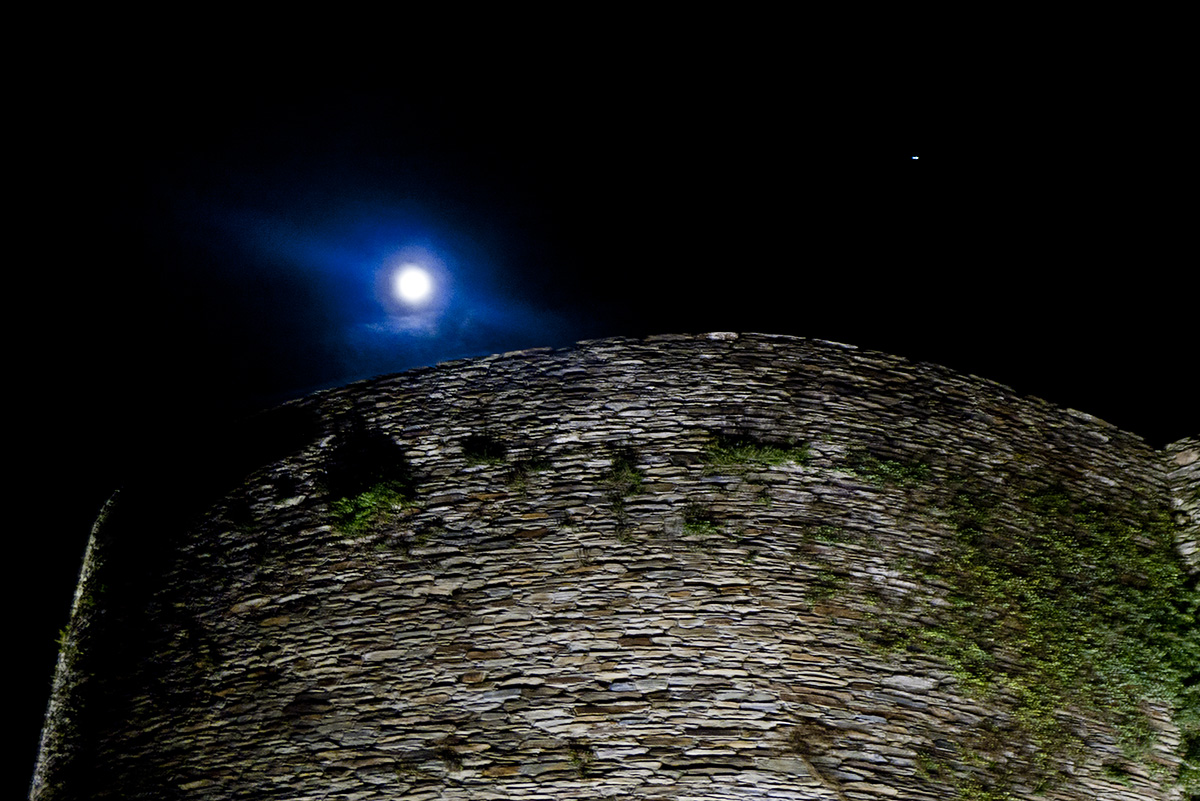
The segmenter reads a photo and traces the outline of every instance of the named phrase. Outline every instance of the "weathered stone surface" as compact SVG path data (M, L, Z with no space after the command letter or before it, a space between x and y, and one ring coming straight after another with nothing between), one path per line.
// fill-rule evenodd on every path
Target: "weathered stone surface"
M1036 771L1025 742L1004 740L1012 717L1007 699L970 689L947 659L927 650L880 647L880 631L940 626L958 602L948 577L956 498L968 484L1011 500L1017 486L1049 480L1090 505L1169 506L1176 515L1179 551L1195 568L1200 527L1200 442L1188 439L1159 453L1103 422L946 369L830 343L781 336L722 334L591 341L565 351L536 350L451 363L323 392L290 405L319 421L312 440L260 467L190 522L164 521L142 538L116 513L98 522L52 704L32 796L36 799L546 799L944 799L993 787L1017 798L1178 800L1179 735L1166 708L1148 708L1158 736L1144 761L1123 757L1110 724L1065 709L1083 747ZM410 496L355 530L339 522L328 486L338 446L366 431L402 455ZM807 447L807 457L770 459L760 450L720 464L711 449L720 440ZM1004 500L988 522L999 531L1019 528L1020 509ZM1038 789L1027 776L1053 779Z

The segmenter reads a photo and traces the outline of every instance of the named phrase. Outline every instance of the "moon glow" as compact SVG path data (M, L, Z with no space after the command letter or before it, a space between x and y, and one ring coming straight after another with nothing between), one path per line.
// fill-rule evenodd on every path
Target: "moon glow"
M394 290L397 297L406 302L412 304L419 303L428 298L432 290L432 281L428 272L413 264L405 264L396 274L394 280Z

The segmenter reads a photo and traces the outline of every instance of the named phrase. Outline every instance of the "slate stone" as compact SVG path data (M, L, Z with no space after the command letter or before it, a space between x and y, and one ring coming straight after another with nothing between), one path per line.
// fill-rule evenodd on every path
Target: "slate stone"
M192 801L312 798L567 801L571 799L939 799L955 797L954 775L999 778L1033 764L1020 743L1007 743L991 775L972 754L982 732L1012 720L1002 700L973 695L955 678L953 666L919 651L874 646L870 627L886 620L900 630L935 625L949 605L947 579L935 572L954 537L945 512L955 487L969 480L1006 499L1022 474L1048 480L1091 502L1159 505L1176 515L1181 565L1200 573L1200 443L1192 438L1155 452L1130 433L982 379L836 343L758 334L720 333L604 340L459 361L319 392L287 406L306 422L291 451L247 474L242 485L189 523L155 528L154 563L120 572L121 515L97 521L68 641L62 656L31 799L176 798ZM1116 733L1104 723L1078 716L1082 750L1055 767L1055 800L1173 801L1180 740L1167 708L1147 706L1153 729L1163 732L1146 756L1157 772L1126 761L1115 785ZM338 527L326 479L334 451L352 429L381 438L412 495L353 530ZM810 447L807 460L733 465L713 464L711 447L729 439ZM852 460L864 453L886 465L923 464L920 481L875 476ZM496 461L468 460L463 442L485 434L499 444ZM1014 782L1019 798L1034 784Z

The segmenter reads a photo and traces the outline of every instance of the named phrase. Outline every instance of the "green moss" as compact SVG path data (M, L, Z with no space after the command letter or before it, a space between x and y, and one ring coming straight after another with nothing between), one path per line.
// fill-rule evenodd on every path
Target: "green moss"
M621 449L614 453L611 466L604 480L611 492L624 497L640 493L644 477L642 473L636 468L636 458L633 452L627 449Z
M822 525L811 531L812 537L817 541L828 544L835 544L849 541L851 539L846 534L842 528L830 525Z
M517 461L513 464L507 477L507 484L514 492L523 493L527 490L530 477L532 474L549 470L551 465L547 460L536 458Z
M354 535L365 533L386 519L389 513L411 505L403 484L397 481L388 482L384 481L376 484L352 496L333 500L330 504L331 513L336 527L344 533Z
M394 510L410 504L416 493L414 481L402 450L391 438L382 432L369 428L365 422L356 417L346 421L322 467L321 486L328 494L330 511L335 527L345 533L355 535L367 532Z
M626 506L627 498L641 493L644 476L636 467L636 456L630 448L620 448L613 453L611 466L601 481L605 489L605 493L617 522L618 536L622 541L628 540L628 512Z
M983 784L977 779L972 778L961 783L958 789L961 801L1012 801L1015 797L1006 789L987 786Z
M595 752L591 744L581 739L574 739L568 742L568 759L577 772L580 778L587 778L592 774L595 757Z
M745 437L726 437L722 436L715 439L706 447L703 460L707 472L732 471L739 472L755 465L780 465L790 463L807 464L811 457L808 445L794 443L782 444L778 443L772 444Z
M843 592L847 583L847 576L828 566L824 566L819 569L808 587L807 596L810 601L821 601L830 598Z
M848 469L878 486L891 485L907 487L915 486L928 480L931 472L929 466L917 461L904 462L890 459L881 459L868 453L853 453L848 461Z
M1010 704L1017 735L1044 756L1034 772L1050 771L1049 760L1081 747L1062 711L1075 708L1110 725L1117 732L1128 760L1142 759L1156 736L1142 707L1146 700L1168 703L1183 734L1183 785L1195 792L1200 777L1194 755L1200 732L1200 630L1196 625L1200 596L1175 553L1173 525L1165 511L1136 514L1096 508L1059 492L1039 491L1016 495L1016 505L1002 505L1000 500L961 494L944 511L955 532L954 544L930 573L949 582L948 605L938 612L939 625L916 629L878 625L871 639L890 648L934 653L948 663L966 690Z
M683 516L683 529L686 534L701 536L713 536L721 534L722 530L708 509L698 504L691 504L684 509Z
M322 466L320 484L327 494L330 512L335 527L344 534L358 535L368 532L382 522L394 511L411 505L416 493L416 484L401 448L385 433L372 429L361 418L353 417L345 422Z

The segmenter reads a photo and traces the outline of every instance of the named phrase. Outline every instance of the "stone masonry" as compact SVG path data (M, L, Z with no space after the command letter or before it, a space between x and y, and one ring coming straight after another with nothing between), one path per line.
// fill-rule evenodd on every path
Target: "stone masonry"
M1160 452L1102 421L945 368L828 342L758 334L715 334L588 341L566 350L533 350L443 364L314 394L263 417L230 450L234 480L199 490L187 474L188 453L163 468L153 489L117 496L94 529L48 716L31 799L527 800L634 799L850 801L1030 798L1131 801L1188 799L1180 778L1187 747L1169 703L1147 698L1140 707L1153 738L1136 754L1122 747L1120 726L1081 704L1048 712L1067 740L1033 736L1016 699L971 683L952 652L909 635L910 647L889 647L887 631L942 630L957 606L953 563L966 488L991 503L986 530L1021 537L1025 510L1013 497L1051 486L1071 503L1131 517L1169 510L1181 566L1194 593L1200 523L1200 440L1184 440Z

